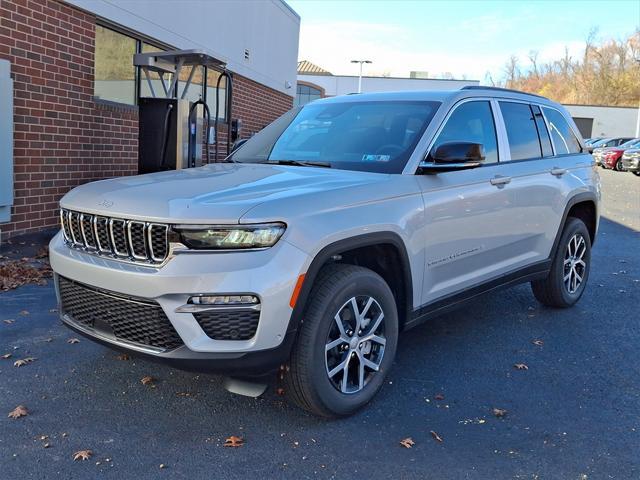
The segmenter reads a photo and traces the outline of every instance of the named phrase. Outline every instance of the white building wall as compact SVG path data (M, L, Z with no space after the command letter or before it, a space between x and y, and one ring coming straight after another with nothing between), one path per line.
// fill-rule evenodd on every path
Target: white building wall
M475 80L451 80L429 79L398 78L392 77L366 77L362 76L362 92L368 93L373 92L383 92L415 90L456 90L468 85L479 85L479 81ZM313 84L322 87L325 91L325 96L335 96L358 92L358 76L317 75L302 74L297 77L299 81Z
M631 137L636 135L636 124L638 116L638 109L630 107L587 106L583 105L564 105L572 117L577 118L589 118L593 119L593 123L591 137Z
M105 19L173 46L179 49L204 49L212 56L227 63L228 68L234 72L289 95L295 96L300 18L284 1L278 0L111 0L67 0L67 2ZM249 59L245 61L245 49L249 50Z

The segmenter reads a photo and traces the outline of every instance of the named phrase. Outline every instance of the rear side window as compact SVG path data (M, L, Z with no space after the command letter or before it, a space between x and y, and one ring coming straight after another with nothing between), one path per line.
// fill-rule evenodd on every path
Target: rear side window
M461 142L469 142L482 144L484 148L485 159L483 164L496 163L498 160L497 141L496 132L493 115L489 101L473 101L464 103L454 110L447 122L438 136L430 152L435 152L438 146L446 143Z
M542 107L548 123L556 153L556 155L575 153L581 152L580 144L569 125L561 113L552 108Z
M550 139L548 130L545 123L540 107L536 105L530 105L533 112L536 126L538 131L542 153L544 157L552 156L553 152Z
M542 156L542 152L538 135L538 130L533 113L529 105L522 103L504 102L500 101L499 103L503 118L505 123L511 156L511 160L518 160L538 158Z

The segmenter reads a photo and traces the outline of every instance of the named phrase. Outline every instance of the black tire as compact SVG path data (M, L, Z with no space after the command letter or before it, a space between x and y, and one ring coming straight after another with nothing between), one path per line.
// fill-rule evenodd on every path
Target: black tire
M622 160L620 159L616 162L615 166L615 170L621 172L619 171L624 171L624 166L623 168Z
M637 176L640 176L640 171L633 171L633 174Z
M292 352L289 367L285 374L285 392L294 404L317 415L327 417L340 417L352 414L369 402L382 386L395 357L399 329L396 305L392 292L384 280L376 273L363 267L341 264L334 264L323 268L311 292L297 339ZM325 348L338 327L335 317L347 317L345 309L354 308L349 301L353 298L365 302L369 297L376 301L365 312L373 318L362 320L368 324L363 330L363 338L368 333L366 329L372 329L381 309L384 315L379 327L370 333L383 332L379 335L387 340L383 346L371 341L363 348L363 342L353 349L345 342L326 353ZM360 382L360 353L379 360L379 370L375 371L363 367L368 377L362 389L353 393L342 393L342 383L338 386L334 384L336 377L344 379L345 369L330 379L329 370L337 367L329 364L329 360L335 360L340 364L346 362L347 384L350 377L351 368L357 368L356 375ZM349 333L349 318L341 323L345 332ZM357 332L353 331L351 338L357 337ZM364 353L368 345L370 352Z
M570 216L566 223L556 251L548 277L546 279L530 282L535 297L541 303L548 306L560 308L566 308L575 304L583 294L589 276L591 252L591 243L588 229L582 220ZM569 273L574 265L569 250L570 244L576 236L584 241L584 252L580 258L584 263L584 267L580 264L575 264L576 273L582 274L580 284L572 292L573 284L567 285L565 279L567 274L565 261L569 261ZM582 250L576 247L579 255ZM573 277L568 277L570 283Z

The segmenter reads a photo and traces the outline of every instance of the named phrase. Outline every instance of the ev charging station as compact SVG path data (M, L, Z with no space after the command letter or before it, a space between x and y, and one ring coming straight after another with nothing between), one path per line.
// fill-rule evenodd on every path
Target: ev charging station
M174 50L135 54L133 64L140 68L147 82L152 97L142 97L139 101L139 157L138 170L140 174L202 166L204 158L206 163L219 161L219 110L222 78L226 80L225 118L226 122L226 153L230 153L232 143L238 135L238 128L232 128L231 110L233 90L231 73L226 70L226 65L201 50ZM198 66L203 68L204 97L194 102L188 100L186 96ZM206 83L207 73L212 70L219 73L215 89L216 103L215 112L210 112L207 103L207 92ZM185 68L189 73L181 93L178 88L178 81ZM158 74L161 91L156 91L150 72L154 72ZM211 160L211 146L215 152Z

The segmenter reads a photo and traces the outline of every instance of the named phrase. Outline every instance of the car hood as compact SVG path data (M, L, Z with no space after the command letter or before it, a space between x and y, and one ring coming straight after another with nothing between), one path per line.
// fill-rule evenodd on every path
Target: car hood
M196 168L134 176L119 177L90 183L77 187L65 195L60 202L61 207L94 214L166 223L237 223L245 212L262 203L275 199L279 200L321 192L346 189L380 183L388 179L389 175L324 168L275 165L222 163ZM375 195L376 189L367 189L371 192Z

